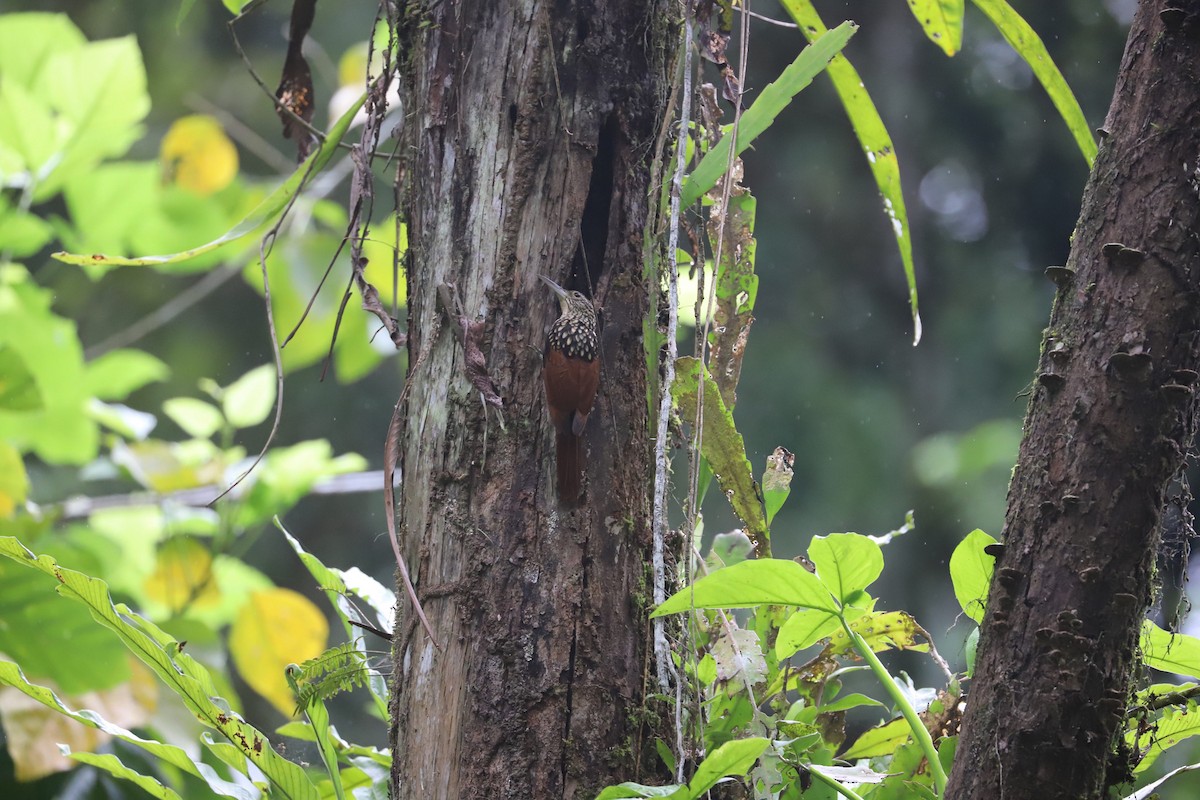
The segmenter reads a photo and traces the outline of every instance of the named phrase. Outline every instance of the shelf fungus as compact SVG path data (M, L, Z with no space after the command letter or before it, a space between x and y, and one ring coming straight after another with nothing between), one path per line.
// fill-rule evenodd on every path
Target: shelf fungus
M1103 245L1101 251L1112 266L1130 272L1136 270L1146 260L1146 253L1117 242L1111 242Z

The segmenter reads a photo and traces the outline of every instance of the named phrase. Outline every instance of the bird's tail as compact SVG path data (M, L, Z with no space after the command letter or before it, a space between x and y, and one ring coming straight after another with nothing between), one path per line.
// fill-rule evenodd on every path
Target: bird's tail
M582 437L576 436L569 430L565 432L556 430L556 472L558 496L561 504L566 507L574 507L578 505L582 489L581 476L584 467L583 444Z

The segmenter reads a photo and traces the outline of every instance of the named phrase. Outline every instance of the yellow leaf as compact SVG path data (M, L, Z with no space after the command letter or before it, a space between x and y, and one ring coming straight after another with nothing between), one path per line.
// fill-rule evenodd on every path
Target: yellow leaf
M167 606L173 613L179 613L192 606L201 607L212 607L220 602L221 596L218 584L212 570L212 558L207 549L194 539L186 537L174 537L166 541L158 551L155 571L145 580L144 589L148 597Z
M160 150L160 158L163 168L164 182L172 183L201 196L206 196L221 190L231 183L238 171L238 156L236 148L216 118L206 115L191 115L180 118L173 123L163 139Z
M238 671L249 686L269 701L285 715L290 717L295 709L295 700L285 678L285 669L289 664L302 662L318 655L325 650L328 637L328 623L317 607L303 596L289 589L274 588L253 593L234 621L229 636L229 648Z
M6 442L0 442L0 518L10 517L19 505L24 503L29 486L28 479L21 456L13 446Z

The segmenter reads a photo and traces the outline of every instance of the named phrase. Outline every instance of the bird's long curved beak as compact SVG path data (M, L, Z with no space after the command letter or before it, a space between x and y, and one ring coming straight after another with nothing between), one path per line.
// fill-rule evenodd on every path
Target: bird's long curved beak
M543 275L538 276L548 287L552 289L557 296L560 304L561 311L565 313L568 306L568 292L554 281Z

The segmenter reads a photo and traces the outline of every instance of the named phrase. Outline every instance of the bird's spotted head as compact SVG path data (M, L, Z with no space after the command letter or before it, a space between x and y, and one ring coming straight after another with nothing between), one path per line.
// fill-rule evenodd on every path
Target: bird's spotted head
M555 293L559 300L562 317L570 317L583 316L594 319L595 313L595 308L591 300L579 291L569 291L564 289L555 282L544 276L539 276Z

